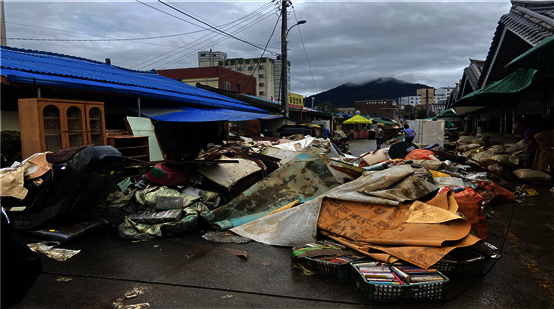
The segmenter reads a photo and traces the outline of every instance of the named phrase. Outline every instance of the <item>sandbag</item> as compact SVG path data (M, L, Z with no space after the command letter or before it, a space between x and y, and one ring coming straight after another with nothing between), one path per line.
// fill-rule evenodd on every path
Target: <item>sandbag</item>
M421 165L429 170L437 171L439 170L446 169L446 165L445 163L441 161L427 160L413 160L413 163Z
M473 144L468 144L460 146L458 149L460 151L465 151L475 149L480 147L483 145L476 143L471 143Z
M496 154L500 154L504 152L505 149L504 149L503 145L495 145L491 147L490 150L493 150Z
M505 155L495 155L489 160L496 162L502 166L508 167L512 167L517 165L519 162L519 158L515 156Z
M488 167L488 168L499 173L502 178L508 180L513 180L514 178L513 174L507 169L503 166L499 164L495 164Z
M495 154L494 150L488 150L486 151L480 152L476 154L474 154L471 158L476 161L477 161L483 165L487 166L489 165L496 164L497 162L493 160L491 160L492 158Z
M541 171L537 171L530 169L520 169L513 171L513 172L517 177L523 181L527 181L531 182L536 181L549 181L551 180L551 176L546 173Z
M526 148L526 144L525 144L524 140L522 140L518 142L507 148L504 152L507 153L513 153L522 150Z
M483 211L480 206L482 201L483 201L483 197L467 186L466 189L454 194L454 198L458 204L458 211L464 215L467 220L471 223L471 228L477 237L481 238L483 241L487 241L490 236L490 231L488 223L485 215Z

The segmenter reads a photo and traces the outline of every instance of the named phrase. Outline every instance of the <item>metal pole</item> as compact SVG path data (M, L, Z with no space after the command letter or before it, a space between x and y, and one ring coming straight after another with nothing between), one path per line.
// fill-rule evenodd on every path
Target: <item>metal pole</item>
M288 99L287 76L287 39L286 35L287 29L287 10L288 0L282 0L282 21L281 54L282 52L281 59L282 70L281 79L281 99L284 109L284 114L285 118L288 118L288 111L289 113L288 104Z
M140 97L137 98L138 108L138 117L141 117L141 110Z
M312 97L312 106L311 106L313 110L314 106L314 103L315 97Z

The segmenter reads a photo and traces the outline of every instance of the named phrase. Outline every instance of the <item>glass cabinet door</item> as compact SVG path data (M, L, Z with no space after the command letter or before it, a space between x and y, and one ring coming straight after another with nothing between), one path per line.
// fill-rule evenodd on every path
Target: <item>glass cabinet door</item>
M82 109L76 106L69 106L66 111L67 121L68 144L68 148L71 148L80 146L85 145L86 135L86 131L84 127L84 123L83 119L84 117Z
M44 138L46 146L46 151L55 151L63 149L62 140L62 133L61 126L60 111L58 107L54 105L49 105L43 108L43 112Z
M91 143L97 146L105 145L104 140L103 118L102 111L97 107L91 107L88 110L88 119L90 142Z

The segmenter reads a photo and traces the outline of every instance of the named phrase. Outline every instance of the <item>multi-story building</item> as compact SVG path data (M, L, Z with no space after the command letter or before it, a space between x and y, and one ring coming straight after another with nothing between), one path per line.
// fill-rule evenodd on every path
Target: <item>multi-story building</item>
M355 110L359 110L361 115L387 117L392 119L399 120L404 118L404 106L397 104L397 99L378 99L376 100L371 100L355 101Z
M211 50L209 51L198 52L198 59L199 67L212 67L217 66L219 62L223 62L227 60L227 54L222 52L212 52Z
M215 88L232 91L245 94L251 94L253 95L257 93L257 82L256 78L239 72L234 71L218 66L206 67L195 68L177 69L157 70L157 74L194 86L198 83Z
M441 87L437 89L435 89L435 103L440 104L446 104L447 101L450 96L451 92L456 88L454 87Z
M421 100L420 96L407 96L403 97L400 97L400 105L410 105L412 106L419 105Z
M422 89L417 89L417 94L420 98L420 102L419 104L423 105L427 105L434 104L435 102L435 89L433 88L420 88Z
M211 65L219 66L257 78L256 96L271 100L280 100L281 78L281 61L278 59L273 59L269 57L255 58L227 58L227 53L216 51L202 51L198 53L199 67L206 67ZM290 62L288 61L287 88L290 94Z

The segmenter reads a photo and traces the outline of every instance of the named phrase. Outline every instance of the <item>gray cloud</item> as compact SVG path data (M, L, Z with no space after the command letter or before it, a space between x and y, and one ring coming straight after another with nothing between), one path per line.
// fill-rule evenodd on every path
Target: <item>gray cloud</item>
M463 67L468 66L468 58L485 59L499 18L509 12L510 1L474 2L293 2L295 8L288 16L289 26L302 19L309 22L290 31L288 44L293 92L306 95L315 94L314 80L319 92L350 82L361 83L381 77L392 77L410 82L427 84L434 87L453 86L461 77ZM183 68L197 66L197 51L211 49L226 52L229 57L260 57L262 50L226 36L189 24L185 20L209 28L157 2L145 2L149 5L183 19L183 21L136 2L33 2L5 1L8 37L66 39L135 38L159 36L199 31L188 35L153 40L114 42L58 42L7 40L10 46L50 51L103 61L108 56L114 65L138 69ZM167 2L213 25L223 25L236 20L270 2L173 2ZM256 19L251 19L233 28L221 28L245 40L265 47L278 17L277 8L266 9L266 19L258 20L255 26L234 33ZM264 55L273 57L280 52L280 23ZM56 31L17 24L59 29L71 32ZM304 48L313 74L312 79ZM80 32L94 35L76 34ZM300 29L304 45L300 37Z

